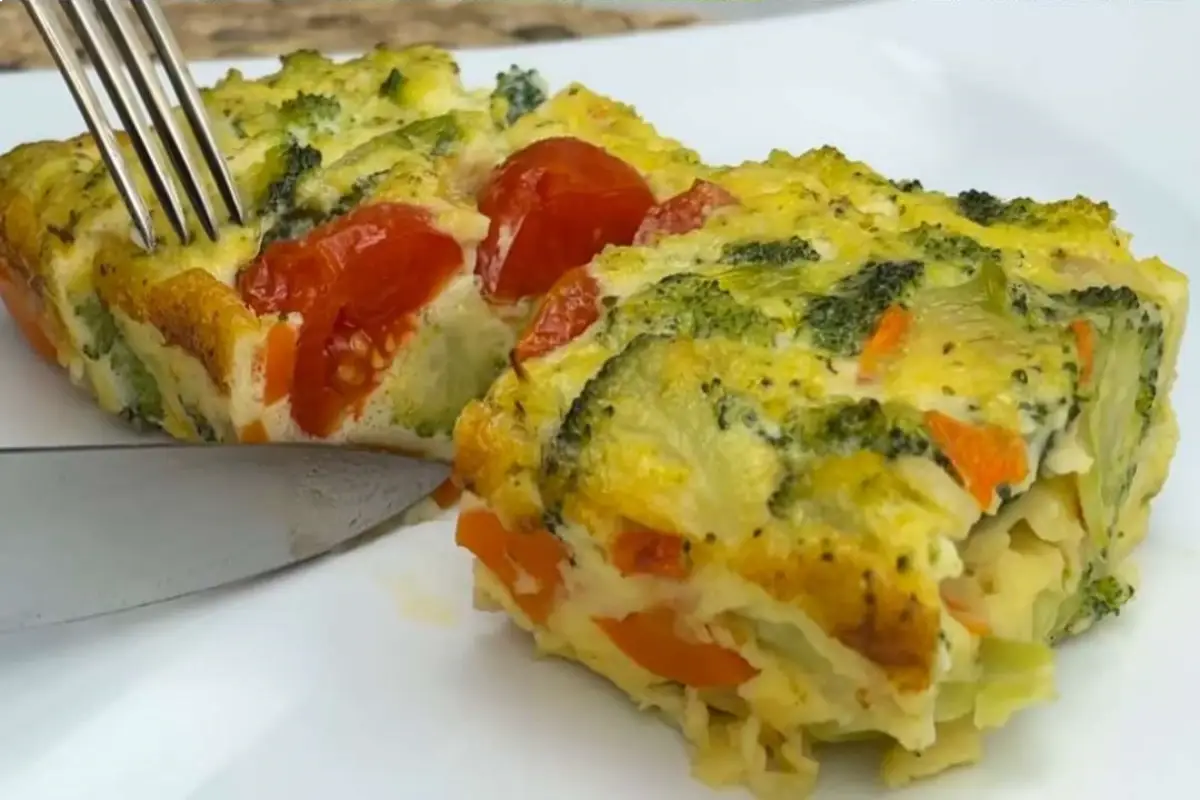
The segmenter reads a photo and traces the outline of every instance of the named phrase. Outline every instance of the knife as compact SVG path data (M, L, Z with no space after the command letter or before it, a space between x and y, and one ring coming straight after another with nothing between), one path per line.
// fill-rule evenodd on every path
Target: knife
M386 453L309 444L197 445L169 443L0 449L0 632L93 616L170 599L242 580L313 558L377 528L430 493L449 473L448 465Z

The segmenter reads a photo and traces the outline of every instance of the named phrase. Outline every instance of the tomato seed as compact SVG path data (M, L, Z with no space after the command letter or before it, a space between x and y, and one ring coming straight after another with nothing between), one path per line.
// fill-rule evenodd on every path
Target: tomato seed
M358 331L352 335L349 341L350 349L357 355L365 357L370 350L370 341L367 335L363 331Z
M349 386L359 386L366 380L362 370L357 365L350 363L342 363L337 370L337 378Z

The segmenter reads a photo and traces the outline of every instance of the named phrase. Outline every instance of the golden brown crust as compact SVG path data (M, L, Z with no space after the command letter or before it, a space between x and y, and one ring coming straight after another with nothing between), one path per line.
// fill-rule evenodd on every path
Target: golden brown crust
M940 618L935 589L916 575L897 572L895 560L831 537L828 541L800 541L783 557L771 553L759 539L749 540L728 556L727 562L736 573L760 587L778 601L797 606L813 619L827 634L882 668L896 687L902 691L919 692L931 686Z
M97 269L97 285L103 299L113 307L121 310L137 321L147 323L158 329L168 344L180 347L200 361L216 385L223 391L227 391L234 366L236 346L241 337L260 330L260 322L233 290L202 269L193 268L158 283L149 283L147 279L132 279L128 271L116 272L102 263Z

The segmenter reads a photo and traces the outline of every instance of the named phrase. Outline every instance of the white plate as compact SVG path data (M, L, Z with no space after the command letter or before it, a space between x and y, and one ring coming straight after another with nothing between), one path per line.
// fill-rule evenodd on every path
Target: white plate
M676 734L632 709L601 681L570 665L531 659L529 643L497 617L470 611L469 558L454 548L448 521L405 530L356 552L256 585L97 621L0 638L0 797L13 799L228 800L355 798L700 798L716 796L690 780ZM575 78L636 104L648 118L717 161L761 157L772 145L799 151L827 141L893 175L920 177L929 185L1053 197L1081 192L1113 201L1142 254L1156 253L1192 273L1200 250L1200 168L1196 5L1179 3L1041 4L887 2L723 28L462 55L467 81L481 81L513 60L541 68L557 84ZM989 739L986 761L895 796L936 798L1191 797L1200 765L1193 753L1200 696L1192 661L1200 652L1191 629L1200 597L1200 555L1190 537L1200 514L1187 482L1200 465L1195 421L1199 396L1189 340L1175 396L1185 429L1172 479L1157 504L1150 539L1140 552L1145 587L1127 613L1061 650L1058 702L1023 714ZM103 440L118 435L23 353L0 318L0 443ZM0 150L29 138L68 135L79 126L66 94L53 75L23 75L0 79ZM875 767L853 755L826 753L821 797L859 797L876 791ZM203 65L198 77L213 80L224 66ZM244 71L259 74L271 65L249 62Z

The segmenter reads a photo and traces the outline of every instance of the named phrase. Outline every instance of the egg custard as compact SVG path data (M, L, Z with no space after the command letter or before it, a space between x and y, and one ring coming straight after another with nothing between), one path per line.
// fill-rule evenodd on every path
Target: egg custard
M381 49L341 64L309 51L287 55L277 73L252 81L234 71L202 95L251 220L246 226L225 225L214 243L196 227L189 245L174 240L159 206L151 205L160 247L147 254L131 240L129 218L91 136L21 146L0 158L0 295L32 345L90 391L105 410L187 441L319 441L388 447L449 459L452 427L464 403L481 395L506 363L514 338L535 300L568 267L586 262L608 243L630 243L648 208L700 173L692 151L659 135L631 109L574 84L551 98L536 73L514 68L499 75L493 88L464 88L454 59L442 49L420 46L397 50ZM127 163L136 164L128 138L121 136ZM142 197L154 196L140 169Z
M661 223L644 244L610 249L560 281L517 346L518 361L461 414L455 433L457 475L467 489L456 540L475 555L477 603L502 609L532 634L540 651L579 661L679 727L694 753L695 773L711 784L743 783L763 798L801 798L813 787L820 744L868 737L884 743L883 779L892 786L979 758L982 733L1054 695L1052 645L1116 611L1135 593L1128 554L1146 534L1149 503L1163 484L1178 436L1169 397L1187 307L1187 279L1157 259L1135 260L1109 206L1080 198L1048 204L969 191L953 197L887 179L830 148L717 170L650 214Z

